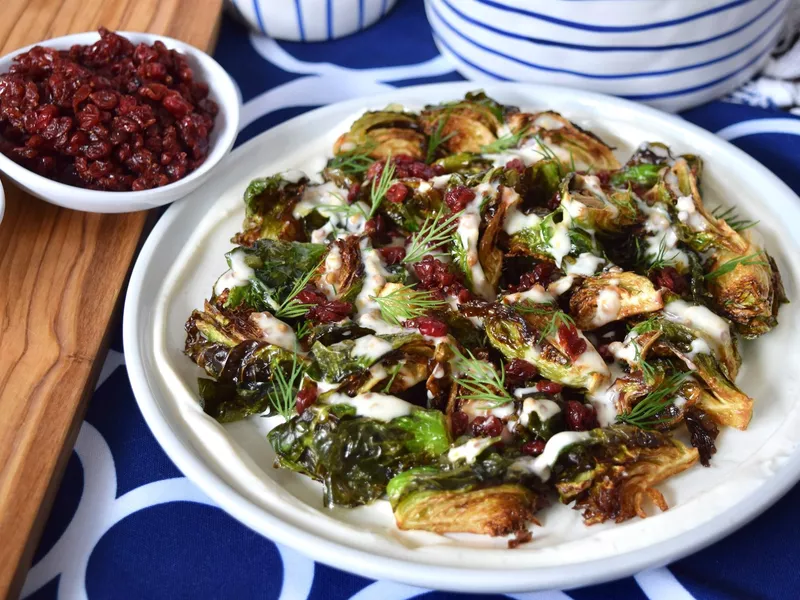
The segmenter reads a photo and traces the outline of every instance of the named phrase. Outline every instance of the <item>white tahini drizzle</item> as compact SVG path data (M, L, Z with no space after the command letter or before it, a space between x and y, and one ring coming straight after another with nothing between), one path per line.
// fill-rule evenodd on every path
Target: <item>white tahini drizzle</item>
M255 324L261 331L261 336L263 340L273 345L292 351L297 350L297 341L295 332L289 325L267 312L251 313L248 319Z
M476 195L475 199L468 204L459 220L456 232L456 236L460 239L462 245L466 252L466 266L469 270L468 275L475 293L488 300L493 300L496 293L488 281L479 260L478 253L479 228L480 224L480 205L482 201L481 195Z
M250 280L255 274L255 270L245 263L247 255L243 249L236 249L228 255L230 269L219 278L215 284L214 291L216 295L220 295L225 289L231 290L236 287L248 285Z
M681 300L674 300L664 307L664 315L670 321L679 323L704 334L709 337L711 341L717 344L724 344L730 341L730 327L727 321L704 306L691 305Z
M618 290L613 287L609 287L601 289L597 296L597 302L596 311L592 319L591 323L593 327L599 327L614 321L619 317L621 306L621 298Z
M392 350L393 348L391 343L374 335L366 335L356 340L354 347L352 352L353 356L370 358L368 359L377 360Z
M356 410L356 415L386 422L396 418L409 415L417 407L395 396L372 392L368 392L351 398L345 394L335 393L328 397L327 404L345 404L353 406Z
M342 259L341 252L338 245L334 243L330 247L329 253L326 257L324 264L324 271L319 280L319 286L321 290L330 299L334 299L337 295L337 291L333 283L339 279L339 273L342 267Z
M468 464L473 464L478 456L488 447L496 442L491 438L474 438L467 440L464 444L450 449L448 453L448 460L453 463L463 459Z
M606 261L605 259L588 252L585 252L580 254L574 262L567 262L565 269L566 275L572 275L589 276L594 275L597 271Z
M512 464L510 468L528 471L534 474L544 481L549 479L552 466L554 465L557 460L560 453L569 446L587 440L592 436L587 432L581 432L565 431L556 434L549 439L542 454L536 458L528 457L523 457L516 460Z
M536 413L541 423L545 422L560 412L562 408L555 402L548 399L526 398L523 402L522 409L520 415L520 422L526 427L529 423L531 413Z

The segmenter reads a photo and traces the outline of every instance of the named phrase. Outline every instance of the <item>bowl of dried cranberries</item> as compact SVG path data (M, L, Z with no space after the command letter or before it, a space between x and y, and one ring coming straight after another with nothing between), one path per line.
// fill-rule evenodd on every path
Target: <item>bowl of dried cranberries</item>
M240 99L237 88L223 68L207 54L178 40L144 33L126 32L114 33L102 28L98 33L83 33L52 39L19 50L0 58L0 170L26 191L46 201L69 208L92 212L125 212L148 209L175 201L200 186L231 148L238 132Z

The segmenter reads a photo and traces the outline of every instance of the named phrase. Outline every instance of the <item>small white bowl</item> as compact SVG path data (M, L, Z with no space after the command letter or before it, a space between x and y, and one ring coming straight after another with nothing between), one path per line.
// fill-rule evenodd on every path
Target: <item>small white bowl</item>
M214 167L231 149L238 132L240 113L240 97L238 89L231 78L217 62L207 54L192 46L168 37L138 32L118 32L135 44L144 43L151 45L157 40L162 41L168 48L177 50L185 55L195 74L196 79L207 82L210 90L209 97L219 105L219 110L210 139L208 156L203 164L184 178L168 185L150 190L118 192L91 190L58 182L39 175L0 154L0 170L20 187L35 196L50 203L80 211L104 213L120 213L149 209L173 202L194 190L207 180ZM0 58L0 74L9 71L14 56L27 51L37 45L60 49L67 49L76 44L86 45L94 43L100 36L95 32L87 32L51 39L20 49Z
M280 40L310 42L323 41L341 38L371 26L389 12L398 0L328 0L324 3L320 0L228 0L229 8L254 31Z
M5 208L5 195L3 186L0 180L0 222L1 224L3 219Z
M554 84L617 95L672 111L681 110L723 95L747 81L765 64L781 33L790 0L751 0L694 2L677 0L599 0L577 2L573 0L424 0L438 48L466 78L482 81L508 80Z

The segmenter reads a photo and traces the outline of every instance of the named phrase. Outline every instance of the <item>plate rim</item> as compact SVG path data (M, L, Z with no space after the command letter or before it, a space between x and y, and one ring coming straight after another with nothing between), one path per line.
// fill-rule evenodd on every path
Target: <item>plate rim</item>
M740 501L700 526L645 548L580 563L580 570L574 565L509 569L468 569L423 564L422 560L410 560L373 554L314 534L310 530L286 522L233 489L178 437L151 390L141 350L143 324L139 318L139 305L148 265L153 261L155 248L166 230L187 211L192 199L188 197L171 205L153 229L142 247L131 275L125 299L123 321L123 346L129 378L137 403L148 426L161 447L182 473L232 517L276 543L283 544L318 562L366 577L391 580L432 589L463 592L510 593L549 589L567 589L596 584L632 575L646 569L662 566L708 546L754 519L778 500L800 479L800 450L791 454L783 465ZM707 139L711 143L721 145L761 178L766 178L795 204L795 209L800 215L800 199L782 180L751 156L713 133L678 117L645 105L603 94L549 85L518 83L481 84L474 82L448 82L399 88L384 94L347 100L308 111L257 135L225 157L213 170L221 172L266 136L276 136L300 124L349 107L355 112L367 105L398 101L398 97L431 92L431 96L456 95L477 89L485 89L489 95L506 90L545 96L547 92L578 95L583 100L607 106L615 105ZM792 239L787 245L798 245Z

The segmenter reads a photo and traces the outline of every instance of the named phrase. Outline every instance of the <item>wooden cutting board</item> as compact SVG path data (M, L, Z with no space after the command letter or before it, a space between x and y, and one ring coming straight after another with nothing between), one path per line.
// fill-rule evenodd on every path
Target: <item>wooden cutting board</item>
M96 215L59 208L27 195L3 177L7 200L6 214L0 226L0 599L18 595L69 455L107 349L109 329L121 304L122 294L131 265L150 219L145 212L122 215ZM143 31L170 36L209 51L215 44L223 0L1 0L0 55L49 38L106 27L113 30Z

